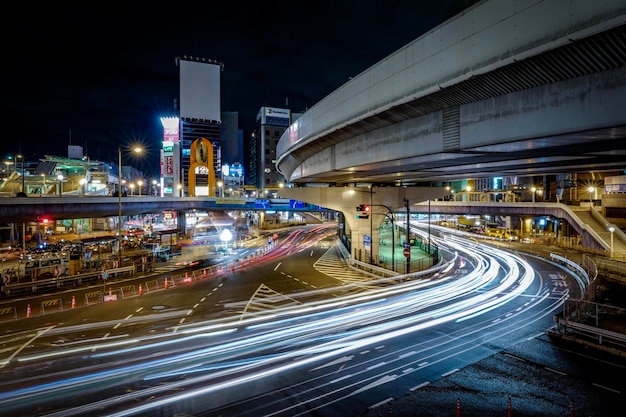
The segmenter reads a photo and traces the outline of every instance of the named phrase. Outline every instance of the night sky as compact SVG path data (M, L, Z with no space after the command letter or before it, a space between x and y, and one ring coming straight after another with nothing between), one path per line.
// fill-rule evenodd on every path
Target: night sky
M175 57L189 55L216 60L224 64L221 80L221 110L239 112L240 129L252 129L260 106L289 107L295 112L305 111L348 80L475 2L470 0L366 1L269 2L221 2L213 8L208 1L202 6L182 6L178 3L159 5L152 3L113 6L109 3L68 6L57 2L38 5L24 3L28 8L6 16L3 25L3 78L1 100L4 134L0 147L3 157L22 152L30 162L48 155L67 156L67 145L81 145L93 160L115 161L118 145L141 143L148 148L150 156L142 168L146 171L156 171L162 130L158 117L178 115L175 109L179 83Z

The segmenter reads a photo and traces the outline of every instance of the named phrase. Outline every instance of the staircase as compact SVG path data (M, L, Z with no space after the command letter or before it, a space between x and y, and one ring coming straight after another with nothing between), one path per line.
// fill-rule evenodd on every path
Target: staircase
M613 235L613 256L619 258L623 258L626 254L626 241L624 238L624 234L617 226L612 234L608 229L610 223L599 213L591 210L587 210L585 211L574 211L575 214L581 222L596 233L605 244L607 249L610 251L611 243L611 235Z

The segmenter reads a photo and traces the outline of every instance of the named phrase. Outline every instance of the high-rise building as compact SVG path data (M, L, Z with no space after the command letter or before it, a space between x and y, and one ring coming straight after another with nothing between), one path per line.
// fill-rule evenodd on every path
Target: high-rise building
M220 130L221 125L220 94L220 74L223 69L223 64L216 61L204 58L189 56L176 58L180 76L179 96L180 138L180 156L181 184L177 184L176 187L182 186L181 195L215 195L215 181L221 169ZM210 145L210 150L204 145L207 140ZM193 143L201 144L194 148ZM190 176L190 169L194 170Z
M238 112L222 112L222 119L220 139L222 165L220 174L221 186L221 196L231 197L240 195L239 191L244 184L244 175L243 130L239 129L239 116Z
M291 110L282 108L272 107L262 107L257 114L255 129L250 136L249 141L249 151L250 153L247 185L255 187L260 191L276 189L284 182L284 177L276 169L276 148L282 134L291 124Z

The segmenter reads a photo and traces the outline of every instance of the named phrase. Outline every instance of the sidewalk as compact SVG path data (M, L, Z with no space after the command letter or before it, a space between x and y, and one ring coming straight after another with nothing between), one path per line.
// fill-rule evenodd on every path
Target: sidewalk
M410 259L410 266L409 272L421 271L430 268L433 264L433 257L425 251L418 245L412 245L408 247L410 258L405 255L405 247L403 243L406 240L404 236L400 236L394 235L395 243L392 244L392 233L388 230L383 230L379 235L379 245L378 258L380 265L387 269L402 273L407 272L407 259Z

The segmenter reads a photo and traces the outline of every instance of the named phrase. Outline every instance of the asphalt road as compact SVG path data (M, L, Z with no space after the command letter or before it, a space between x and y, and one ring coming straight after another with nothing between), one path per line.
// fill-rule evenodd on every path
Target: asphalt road
M626 387L623 382L614 380L614 375L623 375L626 368L626 361L622 358L616 358L550 339L545 333L535 337L454 372L412 391L399 392L386 400L373 405L369 411L359 416L482 416L583 416L598 417L622 415L621 409Z
M546 333L506 349L411 392L401 392L367 411L361 417L404 416L427 417L484 417L489 416L562 417L569 416L604 417L625 415L626 381L618 376L626 372L626 355L617 356L551 337ZM494 241L497 246L550 259L551 252L575 261L580 261L581 253L543 245L502 242Z
M401 393L365 413L361 417L404 416L429 417L456 416L470 417L505 416L545 417L568 416L604 417L624 415L625 383L614 376L624 374L626 363L623 358L600 355L574 345L561 344L544 335L502 351L410 393Z

